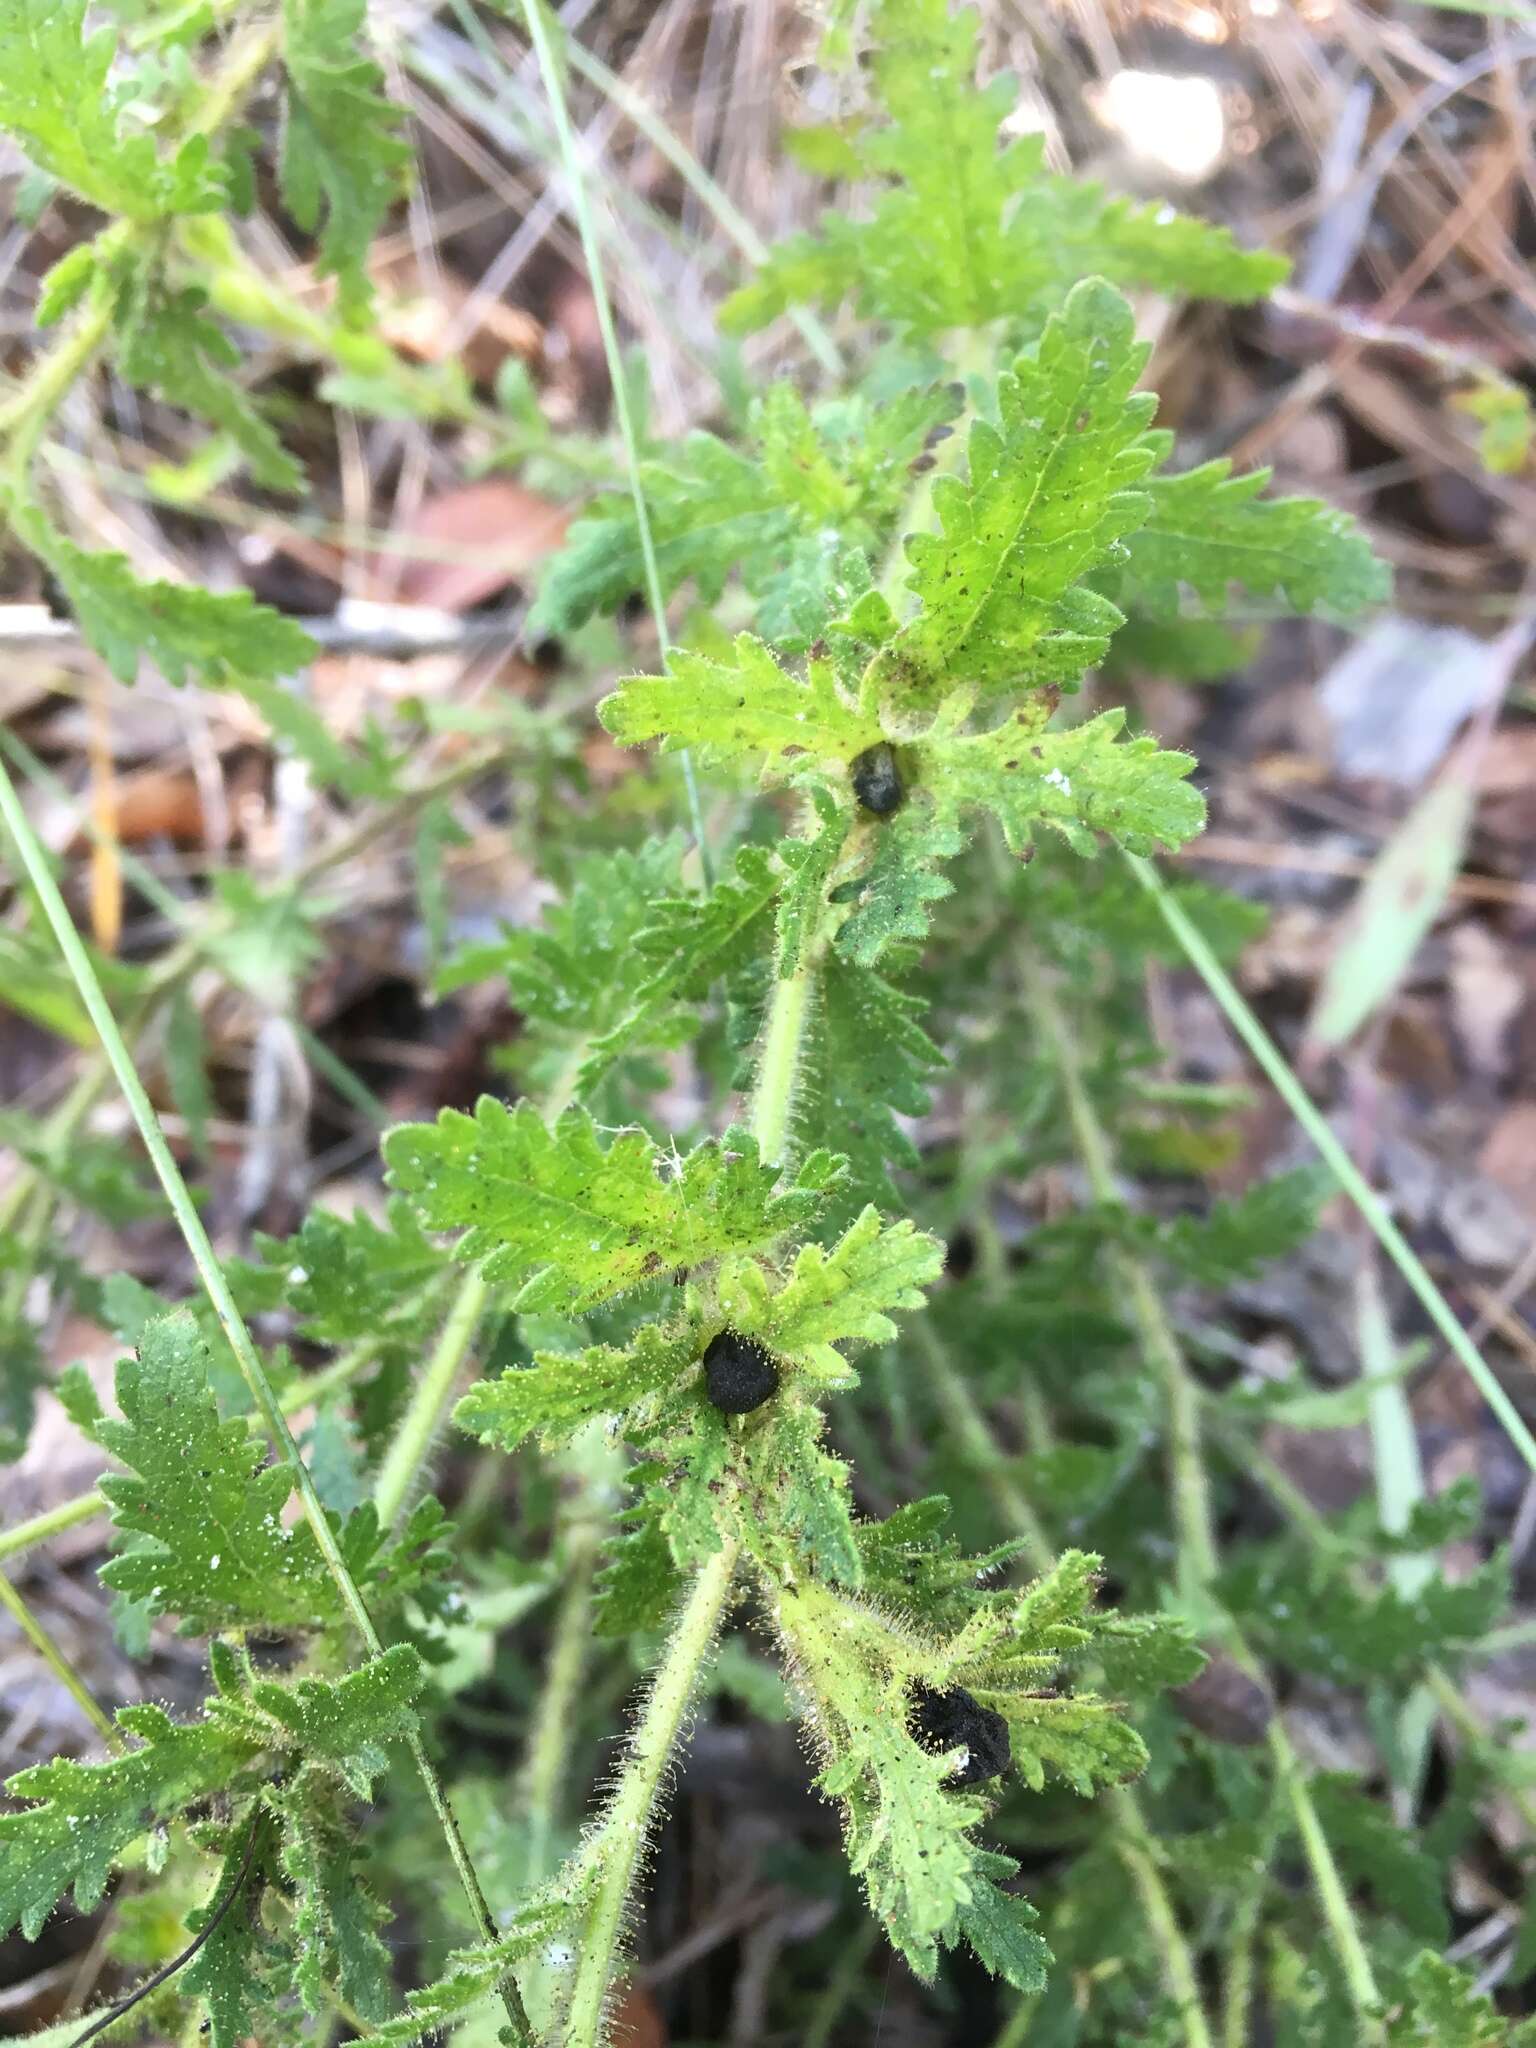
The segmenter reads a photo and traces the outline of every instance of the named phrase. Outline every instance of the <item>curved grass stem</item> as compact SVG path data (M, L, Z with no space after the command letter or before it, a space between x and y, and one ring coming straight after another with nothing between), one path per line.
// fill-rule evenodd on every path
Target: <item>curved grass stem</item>
M1125 859L1235 1031L1286 1104L1454 1354L1466 1370L1525 1462L1536 1473L1536 1439L1375 1191L1337 1137L1204 938L1148 861L1126 852Z
M0 760L0 812L115 1077L230 1349L276 1450L289 1469L306 1518L344 1604L370 1656L381 1656L384 1648L290 1428L139 1074L4 762ZM406 1738L482 1937L494 1941L497 1932L441 1780L418 1732ZM526 2040L529 2031L518 1991L509 1978L503 1985L503 2000L515 2035Z
M548 1873L550 1847L559 1822L592 1630L594 1580L610 1518L614 1490L619 1477L620 1456L600 1425L591 1425L560 1461L570 1493L562 1506L561 1581L558 1610L533 1717L523 1774L528 1844L527 1867L529 1884L540 1883Z
M373 1501L382 1527L387 1529L395 1522L430 1452L489 1300L489 1289L477 1273L462 1280L426 1368L418 1380L404 1416L377 1475Z
M70 1695L85 1717L112 1752L121 1751L125 1746L120 1732L96 1700L70 1660L7 1577L0 1572L0 1604L10 1615L26 1639Z
M550 108L577 222L609 375L615 414L624 448L644 568L647 599L657 635L660 655L664 665L672 647L642 474L639 441L613 315L600 242L558 64L541 0L523 0L523 11ZM686 789L690 817L706 888L712 887L712 871L697 780L690 750L682 749L679 756Z

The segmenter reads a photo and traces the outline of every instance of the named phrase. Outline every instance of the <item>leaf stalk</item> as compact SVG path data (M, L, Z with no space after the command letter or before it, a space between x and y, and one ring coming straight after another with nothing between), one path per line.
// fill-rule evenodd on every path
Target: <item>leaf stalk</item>
M758 1074L751 1108L751 1127L762 1159L769 1164L785 1164L799 1067L810 1001L812 969L804 964L795 974L775 980L762 1035Z
M564 2048L602 2048L607 2039L608 2004L625 1913L641 1852L672 1752L722 1618L740 1551L729 1541L704 1564L693 1581L651 1685L620 1781L583 1860L599 1862L601 1873L580 1947L564 2033Z

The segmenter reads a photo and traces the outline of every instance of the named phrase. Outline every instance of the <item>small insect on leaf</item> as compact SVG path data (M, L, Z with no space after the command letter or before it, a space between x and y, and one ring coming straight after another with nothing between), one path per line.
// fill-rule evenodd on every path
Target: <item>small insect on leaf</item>
M968 1691L956 1686L940 1692L919 1682L913 1686L913 1703L907 1726L916 1741L931 1753L941 1754L961 1747L966 1752L963 1760L948 1781L959 1787L977 1784L1001 1775L1012 1761L1008 1725L1002 1714L981 1705Z
M876 816L885 817L894 813L904 801L905 791L893 749L888 743L880 742L858 755L850 765L850 778L854 794L863 808Z
M711 1402L725 1414L744 1414L759 1408L777 1392L781 1377L777 1362L762 1345L726 1327L713 1338L703 1354L707 1394Z

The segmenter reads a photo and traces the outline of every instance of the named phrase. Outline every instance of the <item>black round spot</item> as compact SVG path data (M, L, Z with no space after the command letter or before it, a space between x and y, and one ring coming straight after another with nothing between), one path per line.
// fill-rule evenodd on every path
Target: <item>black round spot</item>
M771 1354L759 1343L726 1327L713 1338L703 1354L707 1394L712 1403L725 1414L745 1414L758 1408L779 1389L780 1369Z
M912 1705L907 1724L914 1739L932 1754L941 1754L960 1747L967 1751L963 1763L951 1774L949 1782L961 1786L979 1783L1001 1775L1011 1763L1011 1748L1007 1722L1000 1712L984 1707L962 1688L954 1687L940 1691L919 1682L912 1687Z
M849 773L854 794L863 807L876 816L885 817L894 813L904 801L905 792L894 751L888 743L880 742L864 751L851 762Z

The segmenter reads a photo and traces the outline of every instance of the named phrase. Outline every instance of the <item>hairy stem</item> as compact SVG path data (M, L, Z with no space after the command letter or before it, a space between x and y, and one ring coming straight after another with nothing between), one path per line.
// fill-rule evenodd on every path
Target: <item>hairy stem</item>
M236 115L243 101L256 86L283 39L280 26L275 22L255 26L231 41L226 58L208 80L200 102L188 126L188 133L212 136Z
M4 763L0 761L0 811L105 1053L234 1357L274 1445L290 1471L306 1517L345 1606L370 1656L382 1656L384 1647L309 1474L193 1200L168 1145L128 1049ZM446 1790L418 1732L411 1732L406 1741L440 1824L480 1934L490 1942L498 1933L448 1801ZM519 2039L527 2039L528 2027L516 1986L507 1978L502 1989L509 2020Z
M1221 2048L1249 2048L1254 1962L1254 1946L1262 1905L1263 1878L1268 1874L1266 1866L1254 1873L1253 1882L1245 1881L1233 1913L1227 1945L1227 1962L1222 1990L1222 2025Z
M1257 1942L1265 1905L1266 1889L1273 1877L1274 1856L1283 1825L1282 1802L1278 1792L1271 1799L1264 1819L1260 1844L1235 1881L1229 1911L1222 1972L1221 2048L1248 2048L1252 2037L1252 2010Z
M1313 1886L1345 1978L1360 2027L1360 2042L1375 2044L1385 2039L1381 2018L1381 1996L1350 1901L1315 1806L1302 1767L1278 1714L1269 1723L1268 1744L1291 1808L1312 1875Z
M929 1322L921 1317L913 1320L910 1333L922 1354L928 1383L953 1434L960 1454L973 1469L1004 1523L1024 1539L1031 1568L1042 1574L1052 1569L1056 1555L1033 1505L1009 1473L1007 1459L969 1385Z
M1022 1998L991 2044L991 2048L1027 2048L1031 2030L1041 2002L1039 1994L1029 1994Z
M757 1080L752 1103L751 1127L764 1163L783 1164L788 1150L789 1130L804 1034L808 1016L812 969L804 965L794 975L776 980L763 1028Z
M13 482L19 482L53 413L111 335L118 299L108 272L113 259L132 244L158 231L159 225L122 220L103 230L93 242L98 259L94 286L84 307L10 400L0 408L0 436L12 441L6 460ZM209 136L231 119L261 77L280 39L280 30L274 24L258 27L233 41L225 59L209 77L187 132Z
M0 1561L19 1554L106 1511L107 1503L99 1491L93 1490L71 1499L0 1532Z
M0 436L9 441L5 465L13 488L21 489L24 474L47 424L110 335L116 300L104 272L99 272L86 302L8 402L0 408ZM132 233L126 223L104 231L96 243L105 258L116 254Z
M327 309L310 305L263 272L245 252L225 219L215 215L184 216L177 224L177 245L205 282L212 308L225 317L278 338L307 356L329 362L388 389L414 417L495 428L499 422L467 394L461 384L438 371L411 363L375 331L348 328Z
M1156 1849L1136 1800L1122 1788L1112 1795L1118 1833L1117 1850L1133 1881L1146 1918L1158 1944L1165 1981L1180 2016L1188 2048L1215 2048L1201 1997L1193 1956L1185 1940L1156 1861Z
M697 1573L654 1676L621 1779L583 1861L596 1862L600 1873L579 1949L562 2048L601 2048L607 2037L606 2017L625 1913L644 1842L666 1770L725 1607L739 1553L735 1543L726 1543Z
M427 1460L492 1292L477 1273L461 1278L442 1331L376 1479L374 1502L382 1524L387 1527L397 1518L418 1473ZM546 1121L552 1125L570 1101L587 1044L583 1039L564 1066L542 1109Z
M1162 1299L1144 1261L1132 1254L1116 1252L1111 1261L1112 1274L1124 1288L1145 1352L1157 1369L1164 1393L1166 1441L1175 1524L1178 1533L1181 1569L1193 1590L1202 1591L1214 1580L1219 1566L1203 1445L1199 1391L1186 1366Z
M100 1094L110 1076L103 1061L76 1077L68 1093L50 1115L42 1127L41 1148L45 1153L66 1142L74 1134ZM23 1164L13 1178L0 1205L0 1238L7 1238L16 1230L34 1189L43 1178L39 1170Z

